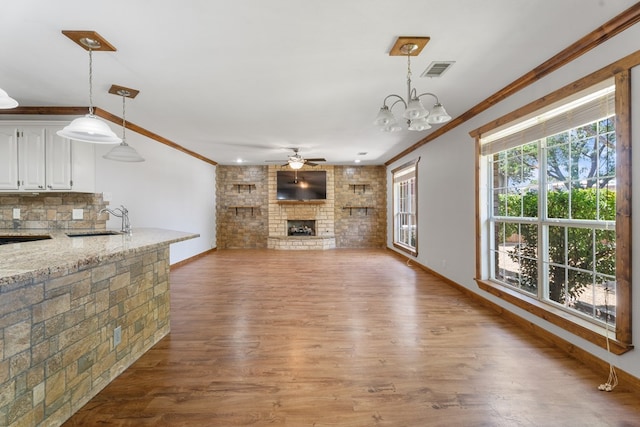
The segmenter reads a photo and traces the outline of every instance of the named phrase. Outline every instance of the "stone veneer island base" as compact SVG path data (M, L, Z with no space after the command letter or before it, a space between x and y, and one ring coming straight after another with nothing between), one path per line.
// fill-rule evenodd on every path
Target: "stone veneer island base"
M169 270L169 244L197 237L193 234L161 230L142 230L135 230L133 236L124 235L70 238L60 231L43 233L53 235L51 240L0 246L0 426L59 426L170 331ZM121 331L121 342L115 346L113 333L118 326Z

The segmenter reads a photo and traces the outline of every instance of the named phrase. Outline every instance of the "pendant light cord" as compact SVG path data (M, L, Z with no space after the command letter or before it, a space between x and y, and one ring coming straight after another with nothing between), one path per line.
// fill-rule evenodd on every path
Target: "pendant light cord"
M126 134L125 136L126 128L126 112L125 108L126 102L126 97L124 94L122 97L122 106L123 114L122 129L123 127L122 134L122 143L126 145Z
M412 74L411 69L411 52L410 50L407 54L407 103L411 101L411 78Z
M89 114L92 115L94 114L93 104L92 97L92 49L90 48L88 49L89 53Z

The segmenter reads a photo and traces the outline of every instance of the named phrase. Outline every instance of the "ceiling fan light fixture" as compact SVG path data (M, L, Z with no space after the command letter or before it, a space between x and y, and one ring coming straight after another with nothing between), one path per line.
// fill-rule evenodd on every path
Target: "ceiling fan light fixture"
M395 105L400 104L404 105L403 117L407 119L408 129L414 131L421 131L431 128L430 124L441 124L447 122L451 119L435 94L428 92L418 94L411 82L411 56L417 56L429 40L429 37L399 37L390 53L391 56L398 56L402 55L407 57L407 94L406 98L396 94L391 94L386 96L375 120L374 124L379 127L382 132L394 132L402 130L391 111ZM421 97L430 96L435 98L435 104L431 111L425 108L421 101Z
M10 109L14 108L18 106L18 102L7 94L7 92L0 88L0 109Z
M297 170L302 168L304 164L304 160L301 158L290 159L288 161L289 167L291 167L291 169Z

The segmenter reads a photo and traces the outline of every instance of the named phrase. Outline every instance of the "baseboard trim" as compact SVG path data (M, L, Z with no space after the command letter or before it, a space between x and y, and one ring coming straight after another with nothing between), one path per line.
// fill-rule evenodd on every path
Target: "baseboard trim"
M174 264L170 265L170 270L181 267L194 261L198 259L208 255L218 250L216 249L218 248L213 248L208 250L178 262Z
M433 270L421 264L414 259L404 255L387 247L387 249L400 258L406 261L408 266L414 265L424 271L436 277L459 291L469 298L499 314L502 317L512 323L515 323L533 334L558 348L571 357L591 368L597 373L603 375L603 383L608 377L610 368L609 363L580 348L558 336L535 324L521 317L499 305L489 300ZM624 388L636 392L640 392L640 379L616 367L616 371L620 388Z

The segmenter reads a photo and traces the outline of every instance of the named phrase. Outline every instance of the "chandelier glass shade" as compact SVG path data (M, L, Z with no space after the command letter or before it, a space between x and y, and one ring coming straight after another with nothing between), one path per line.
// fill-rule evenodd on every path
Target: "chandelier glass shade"
M126 143L126 112L125 107L126 97L130 96L130 92L125 90L121 90L116 93L122 96L123 109L122 136L122 141L119 145L112 148L108 153L103 156L105 159L124 162L144 162L145 160L135 149Z
M6 91L5 91L0 88L0 109L10 109L14 108L18 106L18 102L14 99L9 96Z
M116 144L122 141L111 129L108 124L93 114L94 112L92 98L92 49L88 49L89 53L89 110L88 114L82 117L74 119L72 122L57 133L60 136L74 140L98 144Z
M406 121L409 130L414 131L422 131L431 128L431 124L441 124L447 122L451 119L435 94L427 92L418 94L415 88L412 88L410 59L412 52L418 48L418 45L409 43L402 46L401 51L407 55L408 64L407 69L407 95L406 99L399 95L395 94L391 94L384 98L383 103L374 122L375 125L379 127L381 131L388 132L394 132L402 130L402 128L391 110L398 104L404 105L403 117ZM425 96L429 96L435 98L435 102L431 110L426 109L420 99Z

